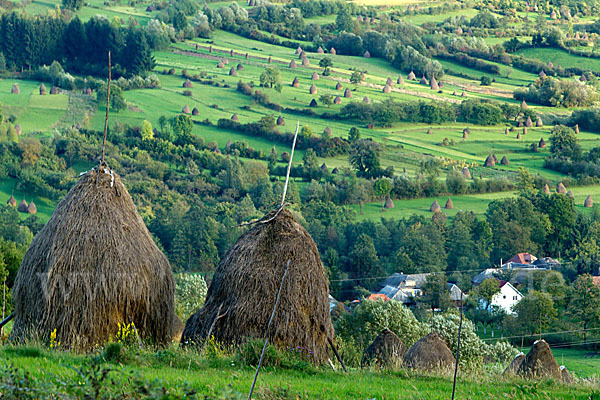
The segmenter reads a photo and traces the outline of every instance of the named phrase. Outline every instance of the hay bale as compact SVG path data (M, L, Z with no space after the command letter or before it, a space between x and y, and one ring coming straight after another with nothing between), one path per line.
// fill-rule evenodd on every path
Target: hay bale
M362 103L369 104L370 104L370 100L368 96L364 96L362 101L364 102Z
M12 207L16 207L17 205L16 199L15 199L13 195L11 195L6 204Z
M553 378L559 380L561 379L561 371L553 355L549 346L545 340L541 339L536 341L528 353L519 367L518 371L518 375L528 378Z
M239 122L239 118L237 114L234 113L231 117L230 119L235 122Z
M364 367L372 366L389 369L394 369L402 366L403 359L406 352L406 348L400 338L393 332L386 327L365 350L361 362L361 366Z
M183 84L183 88L191 88L193 87L193 83L188 79L187 78Z
M415 343L406 353L404 357L404 365L413 368L427 371L436 370L450 370L454 367L455 361L454 357L445 342L435 333L430 333Z
M292 82L291 86L297 88L299 87L299 80L296 76Z
M466 92L464 91L463 90L460 97L464 97L462 98L466 97Z
M29 204L27 208L27 213L30 214L36 214L37 212L37 208L33 200L29 203Z
M331 53L329 54L336 55L337 53L334 47L331 47L329 52Z
M317 71L313 72L311 79L314 80L319 80L319 76L317 72L315 72Z
M233 67L231 67L229 71L229 75L232 76L236 76L237 74L237 70Z
M569 198L574 199L574 195L572 191L570 189L566 194L566 196L571 197Z
M317 107L318 105L317 101L313 98L309 104L310 107Z
M471 179L471 174L468 168L468 167L465 166L462 171L463 176L467 179Z
M295 61L293 60L291 60L289 64L289 68L291 69L295 69L297 67ZM269 58L270 60L270 57Z
M295 54L296 55L300 55L303 51L301 47L300 46L296 49Z
M506 156L503 156L500 163L502 164L500 165L509 165L509 162Z
M312 84L309 90L309 94L313 94L313 95L317 93L317 89L315 85L313 84Z
M520 140L522 138L521 133L518 133L516 137L517 140Z
M389 197L388 196L384 203L383 208L388 209L390 209L394 208L394 204L391 198Z
M584 202L584 207L589 208L593 207L593 201L591 197L591 195L588 195Z
M240 63L238 63L236 67L237 70L239 71L243 71L244 68L242 64Z
M559 369L560 369L561 377L561 381L565 383L570 384L575 382L575 378L571 375L565 366L560 366Z
M495 166L495 162L493 156L490 154L486 159L484 163L484 166L487 167L493 167Z
M278 117L276 122L278 126L285 126L285 122L283 117L281 115L279 116Z
M14 83L11 90L11 94L20 94L20 89L17 83Z
M204 306L187 321L181 343L199 344L205 339L219 309L228 311L214 323L212 334L217 341L224 343L240 343L251 337L263 339L287 262L291 260L287 276L284 282L279 305L272 324L269 338L271 343L281 348L301 346L313 351L312 362L323 363L329 358L327 337L332 338L334 333L330 318L328 292L328 281L316 245L306 230L300 225L289 211L284 209L270 222L256 224L231 247L221 260L215 272ZM266 216L265 220L275 216L273 212Z
M134 323L140 336L151 340L155 345L166 345L171 341L172 319L174 312L174 284L172 271L167 259L154 242L119 176L105 165L85 173L57 206L50 220L33 240L17 274L13 294L16 319L9 339L20 342L30 339L45 338L56 328L57 340L63 346L81 350L89 350L106 342L117 333L119 324Z
M450 199L452 198L448 198L448 199L446 203L444 208L447 209L454 209L452 200Z
M416 80L416 74L415 76L414 71L410 70L412 71L407 75L407 79L410 80Z
M184 328L185 327L183 323L179 317L175 314L173 314L172 328L171 333L171 338L172 342L179 343L181 340Z
M434 201L430 207L430 212L435 212L433 213L441 212L441 208L437 200L434 200Z
M42 95L46 95L46 90L47 90L45 85L42 83L39 88L39 94Z
M335 90L342 90L343 88L343 87L340 82L337 82L335 88Z
M548 184L545 184L543 189L545 194L550 194L550 190Z
M336 96L334 100L334 104L338 105L342 103L341 97L339 95L337 96Z
M50 90L50 95L54 95L59 94L59 88L57 86L53 85Z
M305 52L306 51L302 51L299 55L299 57L297 57L301 60L307 57L307 56Z
M391 93L391 87L389 85L385 85L385 87L383 89L383 93L384 93L388 94Z
M518 370L519 370L520 366L525 358L525 354L522 352L518 353L515 357L503 372L503 375L513 375L517 374Z
M498 160L494 153L491 154L491 155L495 164L498 163Z
M189 106L186 104L182 109L182 113L186 114L190 114L191 112Z
M557 193L564 194L567 192L566 188L562 182L560 182L557 184L556 191Z
M195 106L192 110L192 114L193 116L197 116L199 115L199 111Z
M371 56L369 51L368 50L364 52L363 57L368 58L372 57Z
M23 199L18 206L17 210L20 212L25 213L27 213L28 207L28 205L25 199Z
M538 148L544 148L546 147L546 143L542 137L538 143Z
M352 94L349 88L346 88L344 92L344 97L347 98L351 98L352 96Z

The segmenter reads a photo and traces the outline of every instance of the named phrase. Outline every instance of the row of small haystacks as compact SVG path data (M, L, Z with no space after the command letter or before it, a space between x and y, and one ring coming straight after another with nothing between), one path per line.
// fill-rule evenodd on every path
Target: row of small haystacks
M16 207L18 211L22 213L35 214L37 213L37 207L34 202L33 200L28 204L26 200L24 199L20 202L18 206L17 207L17 202L13 195L11 195L6 204L12 207Z
M85 173L57 206L50 220L34 238L17 274L13 294L15 309L14 325L9 339L16 342L46 338L51 332L56 331L56 339L63 346L85 351L109 341L118 331L119 325L133 323L140 338L150 338L156 345L166 345L171 341L174 323L174 280L169 262L153 241L120 177L103 164Z
M289 268L281 290L281 298L273 320L269 334L269 341L279 347L296 346L305 347L312 350L312 359L316 364L328 360L328 339L333 339L334 333L330 318L328 295L328 282L316 245L306 230L297 222L292 213L285 209L268 214L233 245L219 263L208 291L205 305L187 321L181 342L187 345L202 343L211 336L221 343L238 344L249 338L264 338L269 320L288 261Z
M20 88L18 84L19 83L14 83L11 89L11 94L20 94ZM47 89L43 82L39 88L39 94L42 95L46 95L47 93ZM59 89L57 86L53 85L50 90L50 94L53 95L59 94Z

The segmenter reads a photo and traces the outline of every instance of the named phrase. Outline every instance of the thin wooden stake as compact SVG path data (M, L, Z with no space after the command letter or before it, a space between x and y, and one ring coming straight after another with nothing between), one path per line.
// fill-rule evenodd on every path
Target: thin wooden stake
M220 317L220 313L223 303L221 303L218 308L217 312L209 329L207 336L204 341L200 354L202 356L204 353L207 341L210 340L211 335L216 322Z
M339 361L343 368L346 373L348 372L346 367L336 348L333 343L333 342L330 337L327 337L327 339L338 361Z
M286 195L288 186L290 173L292 165L294 151L299 130L299 121L297 121L297 124L290 155L290 158L286 174L286 178L282 197L281 204L279 205L283 206L285 202Z
M15 314L14 312L12 313L2 321L0 323L0 328L2 328L10 321L14 318Z
M108 121L109 112L110 96L111 74L111 53L109 50L108 55L108 81L107 88L106 109L105 120L103 141L101 158L100 163L101 165L104 161L105 151L105 147L107 135Z
M457 347L455 365L454 375L453 382L452 396L451 399L454 400L455 395L456 383L458 368L460 353L460 337L462 328L463 316L463 294L461 290L461 295L460 300L461 304L460 311L460 318L458 332Z
M257 369L255 375L254 380L249 393L248 400L251 400L253 392L262 363L264 356L268 343L271 324L274 318L275 313L280 300L282 290L285 278L287 274L290 264L290 260L288 260L280 285L279 291L276 300L267 328L265 343L263 347L261 355Z

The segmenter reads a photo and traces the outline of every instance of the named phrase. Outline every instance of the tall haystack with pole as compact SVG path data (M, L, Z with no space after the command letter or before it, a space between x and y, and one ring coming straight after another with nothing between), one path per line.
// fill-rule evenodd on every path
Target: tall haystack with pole
M18 211L23 213L27 213L28 209L28 204L24 198L19 204L17 209Z
M516 375L522 363L525 358L525 354L522 352L518 353L515 357L507 367L503 373L503 375Z
M46 95L47 91L46 86L42 83L39 88L39 94L42 95Z
M455 359L447 345L437 334L432 332L419 340L407 351L404 357L404 365L408 367L426 371L438 370L443 371L447 371L451 370L455 363Z
M400 338L393 332L386 327L375 339L371 345L365 350L361 361L362 368L370 366L388 369L394 369L402 366L403 359L406 352L406 348Z
M20 94L20 89L17 83L14 83L11 90L11 94Z
M387 209L391 209L394 208L394 204L391 198L389 197L387 197L384 203L383 208Z
M15 200L14 195L11 195L7 202L7 206L8 205L12 207L16 207L17 205L16 198Z
M468 168L468 167L464 166L462 172L463 176L467 179L471 179L471 174Z
M187 321L181 342L187 345L198 345L213 337L219 342L227 344L239 344L250 338L264 338L266 333L268 341L281 348L300 346L312 350L311 361L317 364L323 363L329 358L328 349L334 334L329 311L328 280L315 243L308 233L285 207L286 184L281 205L254 223L252 228L240 237L224 256L218 265L209 288L204 306ZM288 178L291 163L288 167Z
M407 75L407 79L410 80L416 80L416 76L414 72L414 71L410 70L412 71Z
M50 220L36 236L24 257L16 278L13 295L15 307L15 322L10 338L17 342L44 337L56 330L57 339L62 345L80 350L88 350L107 341L117 333L119 325L133 322L139 335L158 344L167 344L171 341L172 319L174 312L174 285L172 272L168 260L155 244L119 176L104 164L85 173L57 206Z
M560 368L553 355L548 343L545 340L541 339L535 342L531 349L525 357L518 369L517 374L524 377L541 379L548 378L552 378L558 380L562 379Z
M441 212L441 208L437 200L434 200L434 201L430 207L430 212L437 213L437 212Z
M584 207L587 208L592 208L593 206L593 201L591 195L588 195L584 202Z
M543 189L544 193L549 195L550 194L550 190L548 184L544 184L544 188Z
M557 183L556 192L560 194L565 194L567 192L566 188L562 182Z

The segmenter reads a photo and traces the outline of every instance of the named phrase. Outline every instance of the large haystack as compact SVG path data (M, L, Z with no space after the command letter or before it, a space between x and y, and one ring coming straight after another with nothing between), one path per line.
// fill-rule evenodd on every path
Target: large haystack
M57 206L50 220L33 240L23 260L15 281L13 296L15 308L15 320L10 340L23 341L30 338L45 337L56 329L57 339L63 346L83 350L88 350L107 341L117 333L119 324L133 322L141 338L150 338L154 344L161 345L171 342L172 318L174 311L174 283L171 268L167 259L154 242L119 176L104 166L85 173Z
M374 366L389 369L398 368L402 366L403 359L406 352L406 348L399 337L393 332L386 328L377 336L373 342L365 351L362 358L361 367Z
M494 161L494 157L490 154L486 159L484 163L484 166L487 167L494 167L496 162Z
M516 375L522 363L525 358L525 354L521 352L520 353L515 356L515 357L507 367L504 372L503 374L506 375Z
M270 340L274 345L284 348L288 346L306 348L312 350L314 362L321 363L329 359L327 338L333 338L333 328L330 320L327 279L316 245L308 233L295 219L289 211L283 210L271 222L255 224L252 229L240 237L224 256L218 266L207 294L205 305L188 320L182 338L182 343L199 343L207 338L210 327L214 324L211 335L221 343L239 343L250 337L263 339L287 262L291 260L289 269L283 285L280 302L271 327ZM265 217L265 221L273 216L274 212ZM218 312L223 316L215 321Z
M554 357L549 346L545 340L541 339L536 341L518 369L518 375L519 375L529 378L553 378L559 380L561 379L561 372L559 366Z
M406 353L404 357L404 365L409 367L428 371L435 370L449 370L454 367L455 359L445 342L435 333L430 333L415 343Z

